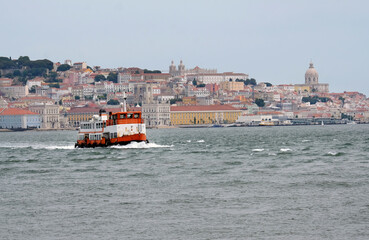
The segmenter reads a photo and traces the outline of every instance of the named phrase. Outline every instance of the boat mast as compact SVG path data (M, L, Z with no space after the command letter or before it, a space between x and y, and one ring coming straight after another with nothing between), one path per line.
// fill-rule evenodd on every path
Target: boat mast
M127 111L126 102L127 97L126 96L125 92L123 92L123 103L121 103L121 110L122 112L126 112Z

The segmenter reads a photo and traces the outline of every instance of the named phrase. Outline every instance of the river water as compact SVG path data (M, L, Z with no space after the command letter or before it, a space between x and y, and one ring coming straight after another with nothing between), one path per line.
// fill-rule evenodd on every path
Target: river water
M148 129L149 144L139 143L110 148L74 149L76 131L24 132L0 133L0 239L249 239L369 239L369 125L320 126L188 129Z

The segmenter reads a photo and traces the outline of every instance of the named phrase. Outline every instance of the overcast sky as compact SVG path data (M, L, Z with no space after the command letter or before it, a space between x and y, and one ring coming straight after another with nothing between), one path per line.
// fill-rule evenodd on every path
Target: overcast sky
M178 65L181 58L187 68L199 67L208 68L216 68L220 72L229 71L246 73L259 82L269 82L273 84L304 83L304 75L311 59L319 74L319 83L330 83L330 92L357 91L369 95L369 1L309 0L262 1L258 0L191 1L159 0L155 1L71 0L58 1L44 0L0 0L0 25L1 29L0 48L0 56L16 58L20 56L28 56L33 60L46 58L55 62L70 59L74 62L86 61L89 66L116 67L137 67L167 71L172 59Z

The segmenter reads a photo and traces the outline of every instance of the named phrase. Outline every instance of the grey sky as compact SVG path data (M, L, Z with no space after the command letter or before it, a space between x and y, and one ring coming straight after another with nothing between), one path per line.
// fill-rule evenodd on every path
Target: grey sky
M301 0L281 1L230 1L176 1L172 0L154 1L96 1L6 0L0 0L0 20L1 34L0 55L16 58L27 55L32 59L48 59L62 62L66 59L70 59L74 62L85 61L91 66L98 65L104 67L137 67L167 71L171 60L178 64L181 58L188 69L197 66L208 68L217 68L219 72L230 71L247 73L258 81L270 82L274 84L291 83L303 83L305 73L311 58L320 76L319 81L323 83L330 83L330 92L359 91L369 96L369 66L369 1L330 1Z

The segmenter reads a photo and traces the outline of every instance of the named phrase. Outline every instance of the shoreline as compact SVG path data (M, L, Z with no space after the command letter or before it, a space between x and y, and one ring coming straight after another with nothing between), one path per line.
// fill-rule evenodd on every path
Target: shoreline
M147 127L147 129L175 129L182 128L180 129L193 128L228 128L249 127L286 127L307 126L318 126L339 125L350 125L352 124L342 123L335 123L333 124L327 124L323 125L317 124L300 124L278 125L250 125L234 124L230 124L222 125L222 124L214 126L215 125L185 125L165 126L151 127ZM22 132L41 131L39 132L48 131L78 131L78 128L70 128L48 129L7 129L3 128L5 129L0 129L0 133L3 132ZM369 124L369 122L364 122L362 123L357 123L352 125L362 125Z

